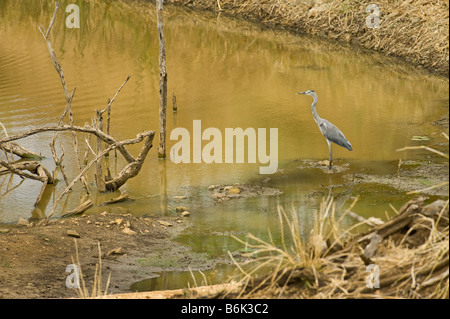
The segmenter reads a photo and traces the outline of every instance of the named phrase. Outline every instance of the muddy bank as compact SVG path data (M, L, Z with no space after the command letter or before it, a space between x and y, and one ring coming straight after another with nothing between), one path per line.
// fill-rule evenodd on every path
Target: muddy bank
M448 177L449 175L449 167L448 163L441 164L433 163L418 163L413 161L409 161L400 166L396 174L378 175L359 173L347 175L345 178L355 183L370 183L386 185L405 192L416 192L422 194L441 196L446 197L449 193Z
M212 185L208 187L208 190L212 192L210 197L216 202L221 202L233 199L246 198L261 196L274 196L282 194L280 190L275 188L257 185L242 184L238 183L231 185Z
M24 225L1 225L0 232L0 298L66 298L77 297L77 290L66 288L66 278L72 272L66 272L66 266L76 261L75 238L77 242L79 260L84 279L89 290L91 290L96 265L99 261L98 241L101 247L102 277L105 286L109 273L111 276L108 293L119 293L130 292L130 284L151 277L164 270L187 270L188 266L194 269L205 269L212 267L213 261L200 254L192 253L188 247L180 245L172 240L179 232L189 225L188 219L181 217L162 218L150 217L143 218L130 215L101 214L56 220L51 220L48 226L22 223Z
M391 56L400 57L411 63L425 67L448 77L449 61L449 9L448 2L436 1L400 1L395 3L385 0L377 2L380 15L379 28L368 28L366 22L372 11L368 13L366 9L372 2L368 1L356 0L342 2L337 0L278 1L236 0L204 1L192 0L168 0L167 3L175 4L197 9L217 11L228 15L242 17L272 27L277 27L314 35L322 38L333 39L352 44L356 44L369 49L378 51ZM369 18L369 25L376 22Z

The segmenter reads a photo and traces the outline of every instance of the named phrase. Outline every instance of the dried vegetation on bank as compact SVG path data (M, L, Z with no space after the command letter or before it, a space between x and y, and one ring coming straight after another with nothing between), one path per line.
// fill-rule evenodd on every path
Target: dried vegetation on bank
M373 2L364 0L306 0L302 1L282 0L223 0L211 1L189 0L170 0L167 2L195 8L220 11L226 14L243 17L266 25L280 27L325 38L338 40L360 45L389 55L403 58L407 61L427 68L448 76L449 62L449 2L437 0L429 1L421 0L417 1L403 0L394 1L382 0L376 2L380 13L380 28L367 28L366 21L373 12L366 9Z
M337 218L332 200L324 202L316 218L316 225L307 242L302 239L295 212L290 216L280 209L280 221L281 227L287 226L282 248L249 234L246 246L252 251L247 255L255 257L250 263L238 265L244 276L240 281L241 290L223 294L227 297L254 298L418 298L449 298L449 214L448 201L439 200L425 205L426 197L420 197L406 203L397 213L395 217L384 223L376 220L365 220L349 210ZM342 229L341 222L345 216L357 217L360 221L350 229ZM363 224L368 225L372 228L364 233L354 234L353 230Z

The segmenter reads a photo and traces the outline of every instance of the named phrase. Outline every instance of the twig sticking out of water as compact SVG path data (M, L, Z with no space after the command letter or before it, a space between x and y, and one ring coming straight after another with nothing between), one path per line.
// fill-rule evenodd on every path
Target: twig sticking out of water
M420 146L410 146L395 150L397 151L414 150L424 149L437 154L445 158L449 159L449 155L432 148L431 148L427 146L422 145Z
M60 78L61 83L63 88L64 94L66 101L66 107L58 123L60 126L64 118L67 113L69 114L69 120L71 125L74 125L73 112L72 114L71 104L76 90L76 86L70 94L65 81L64 73L53 48L49 37L54 23L59 6L59 2L55 2L55 9L49 26L46 31L43 27L37 26L42 35L45 39L52 63ZM55 133L50 144L51 149L54 160L56 165L61 167L61 171L63 169L61 165L62 159L62 155L59 159L56 154L55 146L54 146L57 135L57 133ZM76 132L72 132L73 142L74 149L77 157L78 170L81 171L81 160L80 155L78 149L78 144ZM87 194L90 193L87 181L84 175L81 180L84 188Z
M447 159L449 159L449 155L435 149L427 146L422 145L420 146L410 146L399 149L396 151L414 150L424 149L439 155ZM407 195L413 194L417 194L434 189L435 188L441 187L449 184L449 182L445 182L435 185L422 189L408 192ZM448 140L449 140L449 138L447 134L443 132L441 132L444 137Z
M172 91L172 100L173 108L173 112L177 112L177 104L176 97L173 90Z

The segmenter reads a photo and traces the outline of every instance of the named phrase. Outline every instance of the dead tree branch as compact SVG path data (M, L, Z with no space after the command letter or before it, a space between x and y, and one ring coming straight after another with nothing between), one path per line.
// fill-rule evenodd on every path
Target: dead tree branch
M43 157L41 155L27 149L20 145L16 143L11 142L9 143L5 143L1 145L1 148L6 152L8 152L16 155L22 158L33 158L42 159ZM0 122L0 126L1 126L4 132L6 137L9 137L8 133L4 125Z
M4 143L20 139L40 133L53 131L57 132L66 131L72 131L88 133L92 134L99 138L104 142L111 145L111 144L118 143L118 141L112 137L95 128L90 126L86 126L82 127L80 126L64 125L58 126L51 126L45 127L35 128L23 133L12 136L10 136L0 139L0 145ZM126 161L130 163L135 161L135 159L122 145L117 146L117 148L124 157Z
M29 162L22 162L10 164L1 160L0 165L7 169L0 169L0 174L8 171L25 178L27 178L39 181L43 183L41 190L33 206L37 206L41 199L46 188L47 184L52 184L56 183L56 181L46 168L39 163L35 161ZM29 173L25 172L25 170L31 172Z
M125 145L140 143L145 137L145 144L140 153L138 157L139 159L140 165L135 166L134 169L129 169L129 164L122 170L123 174L118 174L123 176L119 181L123 181L124 175L128 174L128 177L125 181L137 175L137 174L141 168L143 161L149 150L152 146L152 143L155 133L154 131L147 131L137 135L136 139L130 139L118 142L112 144L106 149L100 153L87 165L84 168L80 173L66 188L60 195L56 201L51 211L47 217L46 221L48 221L55 211L57 206L62 198L87 171L97 160L101 158L107 153L118 147L122 147ZM111 191L117 190L124 182L122 184L116 183L117 188L110 187Z
M73 115L71 105L76 89L75 87L71 94L69 93L62 68L58 60L55 52L50 41L49 36L59 7L59 3L55 1L55 10L47 31L43 30L38 26L39 30L45 39L52 63L60 78L63 89L66 102L66 107L58 123L59 126L67 113L69 114L69 120L71 125L74 125ZM72 131L74 149L77 155L77 160L79 172L81 169L81 160L78 149L78 145L76 133ZM56 152L54 148L54 142L56 138L56 132L50 145L52 149L52 154L54 158L56 164L58 167L61 163L61 157L59 160L56 156ZM89 192L88 184L84 176L82 179L82 183L87 193Z
M136 138L119 141L110 135L110 124L111 106L114 101L130 77L129 75L116 92L112 99L108 100L107 106L104 110L96 112L92 125L75 126L71 105L76 88L69 94L62 68L53 49L49 36L55 20L60 3L56 2L54 14L46 31L42 25L37 27L45 40L53 65L59 76L63 88L66 101L66 106L57 124L58 125L35 128L23 133L9 137L5 129L6 137L0 138L0 149L4 150L9 162L8 153L18 153L15 141L44 132L54 132L50 146L55 163L60 168L67 186L57 199L46 219L47 223L61 200L72 188L80 180L89 195L88 185L85 176L92 165L96 164L96 177L97 187L100 192L115 191L125 184L127 180L136 176L139 172L152 145L155 133L154 131L145 131L137 134ZM57 182L56 169L53 176L38 162L7 163L1 160L0 165L0 174L8 172L16 174L22 177L41 181L43 185L35 204L36 205L40 202L46 186ZM77 157L79 174L69 183L63 169L62 160L64 156L64 150L61 144L62 153L59 159L56 153L55 143L58 132L70 132L73 137L73 144ZM114 179L111 175L108 167L106 167L107 175L103 177L102 162L102 157L108 154L113 150L118 150L128 163ZM86 165L82 168L76 133L87 133L90 138L93 134L97 139L97 153L91 148L86 138L86 144L95 155L91 161L87 164L87 157L88 153L86 148L85 157ZM140 152L136 158L125 148L126 145L135 144L144 141ZM103 132L103 112L108 114L106 129L107 133ZM86 201L86 205L75 210L77 212L89 208L93 204ZM68 113L70 125L64 125L63 120ZM108 146L102 151L104 142Z

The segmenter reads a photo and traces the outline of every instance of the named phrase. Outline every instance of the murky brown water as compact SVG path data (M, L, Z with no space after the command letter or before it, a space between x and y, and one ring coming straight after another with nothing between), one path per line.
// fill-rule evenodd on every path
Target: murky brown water
M266 176L259 175L259 164L174 164L169 160L157 161L156 146L150 153L140 174L123 187L136 201L107 209L111 212L130 212L134 214L174 214L174 207L181 204L190 208L193 227L179 238L195 250L208 252L212 256L219 256L235 245L223 234L227 232L264 234L277 218L276 205L295 205L301 213L302 226L307 234L318 205L325 186L343 184L342 175L333 176L317 170L288 170L304 159L323 160L328 158L327 144L313 120L310 107L313 98L294 94L312 88L318 95L317 113L339 127L353 145L353 153L338 147L333 148L338 164L350 163L350 171L395 172L399 154L395 149L419 143L410 140L414 136L437 137L438 131L429 123L444 115L448 102L448 81L417 71L393 59L309 37L262 29L246 22L206 13L199 14L168 6L164 10L168 76L169 110L171 106L171 91L177 95L178 113L168 112L168 139L173 128L184 127L192 133L193 120L201 120L202 128L215 127L224 133L226 128L278 128L278 168L290 173L270 175L269 186L279 187L285 193L280 197L230 201L216 206L210 199L206 187L212 184L261 182ZM104 1L80 2L81 29L67 29L65 23L64 0L52 31L52 42L63 68L69 89L78 88L72 105L76 124L90 122L95 110L103 108L129 74L131 78L112 106L112 135L119 139L130 138L144 130L158 129L159 77L155 8L149 3L133 1ZM45 43L34 22L47 26L53 11L53 1L22 1L0 0L0 120L11 135L36 127L55 124L66 105L59 79L50 61ZM0 222L14 222L20 218L38 217L48 213L56 197L65 188L63 183L47 191L38 211L32 208L40 189L40 183L7 176L0 176ZM394 190L375 187L364 191L359 213L383 217L388 203L404 201L405 195ZM52 134L44 134L21 141L23 145L46 156L42 163L53 170L53 162L48 144ZM343 204L362 190L343 187L333 191ZM68 198L64 207L73 208L80 202L79 187ZM69 160L73 154L66 145L66 168L73 177L75 166ZM114 195L102 195L94 200L101 202ZM187 200L172 200L174 195L185 195ZM124 163L119 158L116 173ZM70 144L69 135L60 135ZM168 140L168 150L176 142ZM93 209L93 213L103 211L102 207Z

